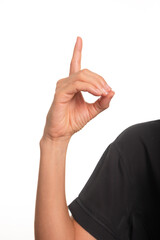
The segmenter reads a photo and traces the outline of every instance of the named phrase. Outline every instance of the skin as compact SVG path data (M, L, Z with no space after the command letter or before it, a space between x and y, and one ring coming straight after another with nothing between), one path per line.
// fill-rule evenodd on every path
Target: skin
M95 238L91 235L76 222L72 216L69 216L65 193L65 168L67 148L72 135L80 130L92 119L109 107L110 102L115 93L108 85L103 77L87 69L81 69L82 37L77 37L70 66L69 76L61 79L57 81L54 98L47 115L43 134L40 140L40 161L36 200L34 225L35 235L35 240L94 240ZM88 103L84 101L81 91L89 92L95 96L101 96L93 103Z

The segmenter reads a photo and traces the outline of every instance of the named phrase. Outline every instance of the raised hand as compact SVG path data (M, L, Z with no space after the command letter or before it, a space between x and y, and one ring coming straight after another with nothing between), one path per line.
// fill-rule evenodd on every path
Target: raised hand
M54 98L46 118L46 124L44 130L43 136L51 140L55 140L64 139L69 140L72 135L84 127L87 123L101 112L108 108L112 98L115 93L107 84L103 77L87 69L81 69L81 61L82 43L82 39L78 36L74 49L72 59L70 64L70 68L69 77L63 78L57 81ZM85 102L81 91L89 92L95 96L102 96L93 103L89 103Z

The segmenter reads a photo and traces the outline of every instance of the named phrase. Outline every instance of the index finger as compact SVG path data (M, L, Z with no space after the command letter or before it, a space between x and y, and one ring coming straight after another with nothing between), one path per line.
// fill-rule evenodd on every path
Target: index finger
M70 71L69 75L73 73L77 72L81 70L81 59L82 43L82 39L81 37L77 37L77 41L76 41L73 53L72 59L70 65Z

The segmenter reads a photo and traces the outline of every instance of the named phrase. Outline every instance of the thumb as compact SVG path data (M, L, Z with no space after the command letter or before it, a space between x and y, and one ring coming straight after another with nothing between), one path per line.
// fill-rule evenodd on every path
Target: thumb
M89 111L91 114L93 118L99 114L101 112L108 108L110 104L110 102L115 93L115 92L111 90L106 96L102 96L95 102L91 104L89 102Z

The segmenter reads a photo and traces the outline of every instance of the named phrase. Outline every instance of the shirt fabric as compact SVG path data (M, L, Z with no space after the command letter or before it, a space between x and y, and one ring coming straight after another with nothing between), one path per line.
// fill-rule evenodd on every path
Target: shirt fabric
M68 208L77 222L94 237L98 240L160 240L160 120L152 120L154 121L143 122L135 124L122 131L114 141L110 143L103 153L87 182L79 194L68 206Z

